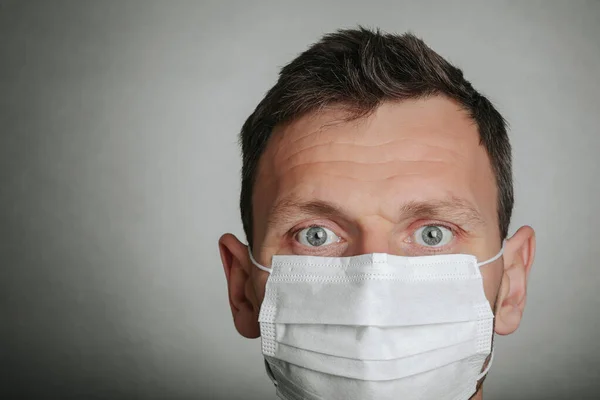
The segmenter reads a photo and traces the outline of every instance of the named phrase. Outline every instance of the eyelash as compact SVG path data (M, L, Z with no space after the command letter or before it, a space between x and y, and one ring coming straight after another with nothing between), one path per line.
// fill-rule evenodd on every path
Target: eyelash
M445 223L437 221L429 221L426 223L419 224L419 226L411 230L413 232L423 227L428 226L440 226L445 228L449 230L454 234L457 234L457 228Z
M305 229L307 229L315 227L323 227L328 229L334 232L338 237L343 238L335 231L338 229L335 229L324 224L312 223L311 224L299 227L295 229L290 232L291 237L295 237L299 232Z

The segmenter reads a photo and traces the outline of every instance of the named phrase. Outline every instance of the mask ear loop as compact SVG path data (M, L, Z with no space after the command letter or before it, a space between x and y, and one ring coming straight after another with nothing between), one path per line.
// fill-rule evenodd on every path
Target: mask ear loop
M278 385L278 383L272 371L271 367L267 361L266 358L264 361L267 374L270 379L276 388Z
M485 377L489 371L494 357L494 349L492 349L490 358L486 367L483 372L480 373L477 377L476 381L478 381Z
M504 240L502 244L502 246L500 250L495 256L490 259L483 262L478 263L477 266L480 267L486 265L495 261L499 259L503 254L505 246L506 240Z
M266 272L271 273L271 268L266 268L268 267L263 266L257 262L254 258L251 250L249 246L248 247L248 252L251 262L258 268Z
M480 267L486 265L495 261L499 259L503 254L505 246L506 240L503 240L501 249L500 250L495 256L490 259L483 262L477 264L479 268ZM494 349L492 349L489 361L485 369L477 376L476 381L478 381L485 377L489 371L491 367L493 361L494 355Z

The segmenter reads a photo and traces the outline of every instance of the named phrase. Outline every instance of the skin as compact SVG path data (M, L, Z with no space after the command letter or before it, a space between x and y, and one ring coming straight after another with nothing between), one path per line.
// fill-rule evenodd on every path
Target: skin
M290 254L328 256L349 256L374 252L408 256L459 253L474 254L481 262L499 253L501 242L497 212L497 187L488 155L481 145L476 125L456 103L442 96L423 99L384 103L367 117L348 122L342 107L331 107L302 117L276 129L261 158L253 194L254 238L253 255L261 265L270 266L271 257L276 254ZM532 227L523 226L507 239L503 257L481 268L486 296L495 314L495 332L503 336L514 332L520 323L525 305L527 282L535 251L535 236ZM258 317L268 275L250 263L247 246L229 233L219 239L219 247L228 285L229 300L236 328L241 335L253 339L260 335ZM441 227L444 237L442 246L428 246L421 238L422 228L431 225ZM327 229L328 241L320 247L311 246L305 239L309 226L320 226ZM471 399L482 399L481 387Z

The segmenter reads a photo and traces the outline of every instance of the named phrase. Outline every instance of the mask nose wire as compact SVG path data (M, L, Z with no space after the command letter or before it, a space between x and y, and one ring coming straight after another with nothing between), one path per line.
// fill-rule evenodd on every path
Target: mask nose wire
M248 246L248 252L251 262L258 268L266 272L271 273L271 268L266 267L258 263L254 258L250 246Z
M505 246L506 240L503 240L502 246L499 252L493 257L485 261L478 263L477 266L480 267L486 265L495 261L499 259L503 254Z

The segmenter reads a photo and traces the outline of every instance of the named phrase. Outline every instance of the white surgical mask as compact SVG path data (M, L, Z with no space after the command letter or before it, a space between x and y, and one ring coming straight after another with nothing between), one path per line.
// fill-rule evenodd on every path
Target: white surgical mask
M480 372L492 349L493 313L485 296L479 268L498 259L502 254L502 250L492 259L478 263L475 256L460 254L408 257L376 253L342 258L286 255L273 255L271 269L258 264L250 254L251 261L259 268L270 273L259 317L263 353L268 374L275 384L278 397L289 400L330 400L405 399L466 400L475 393L477 381L486 374L491 364L491 357L485 371Z

